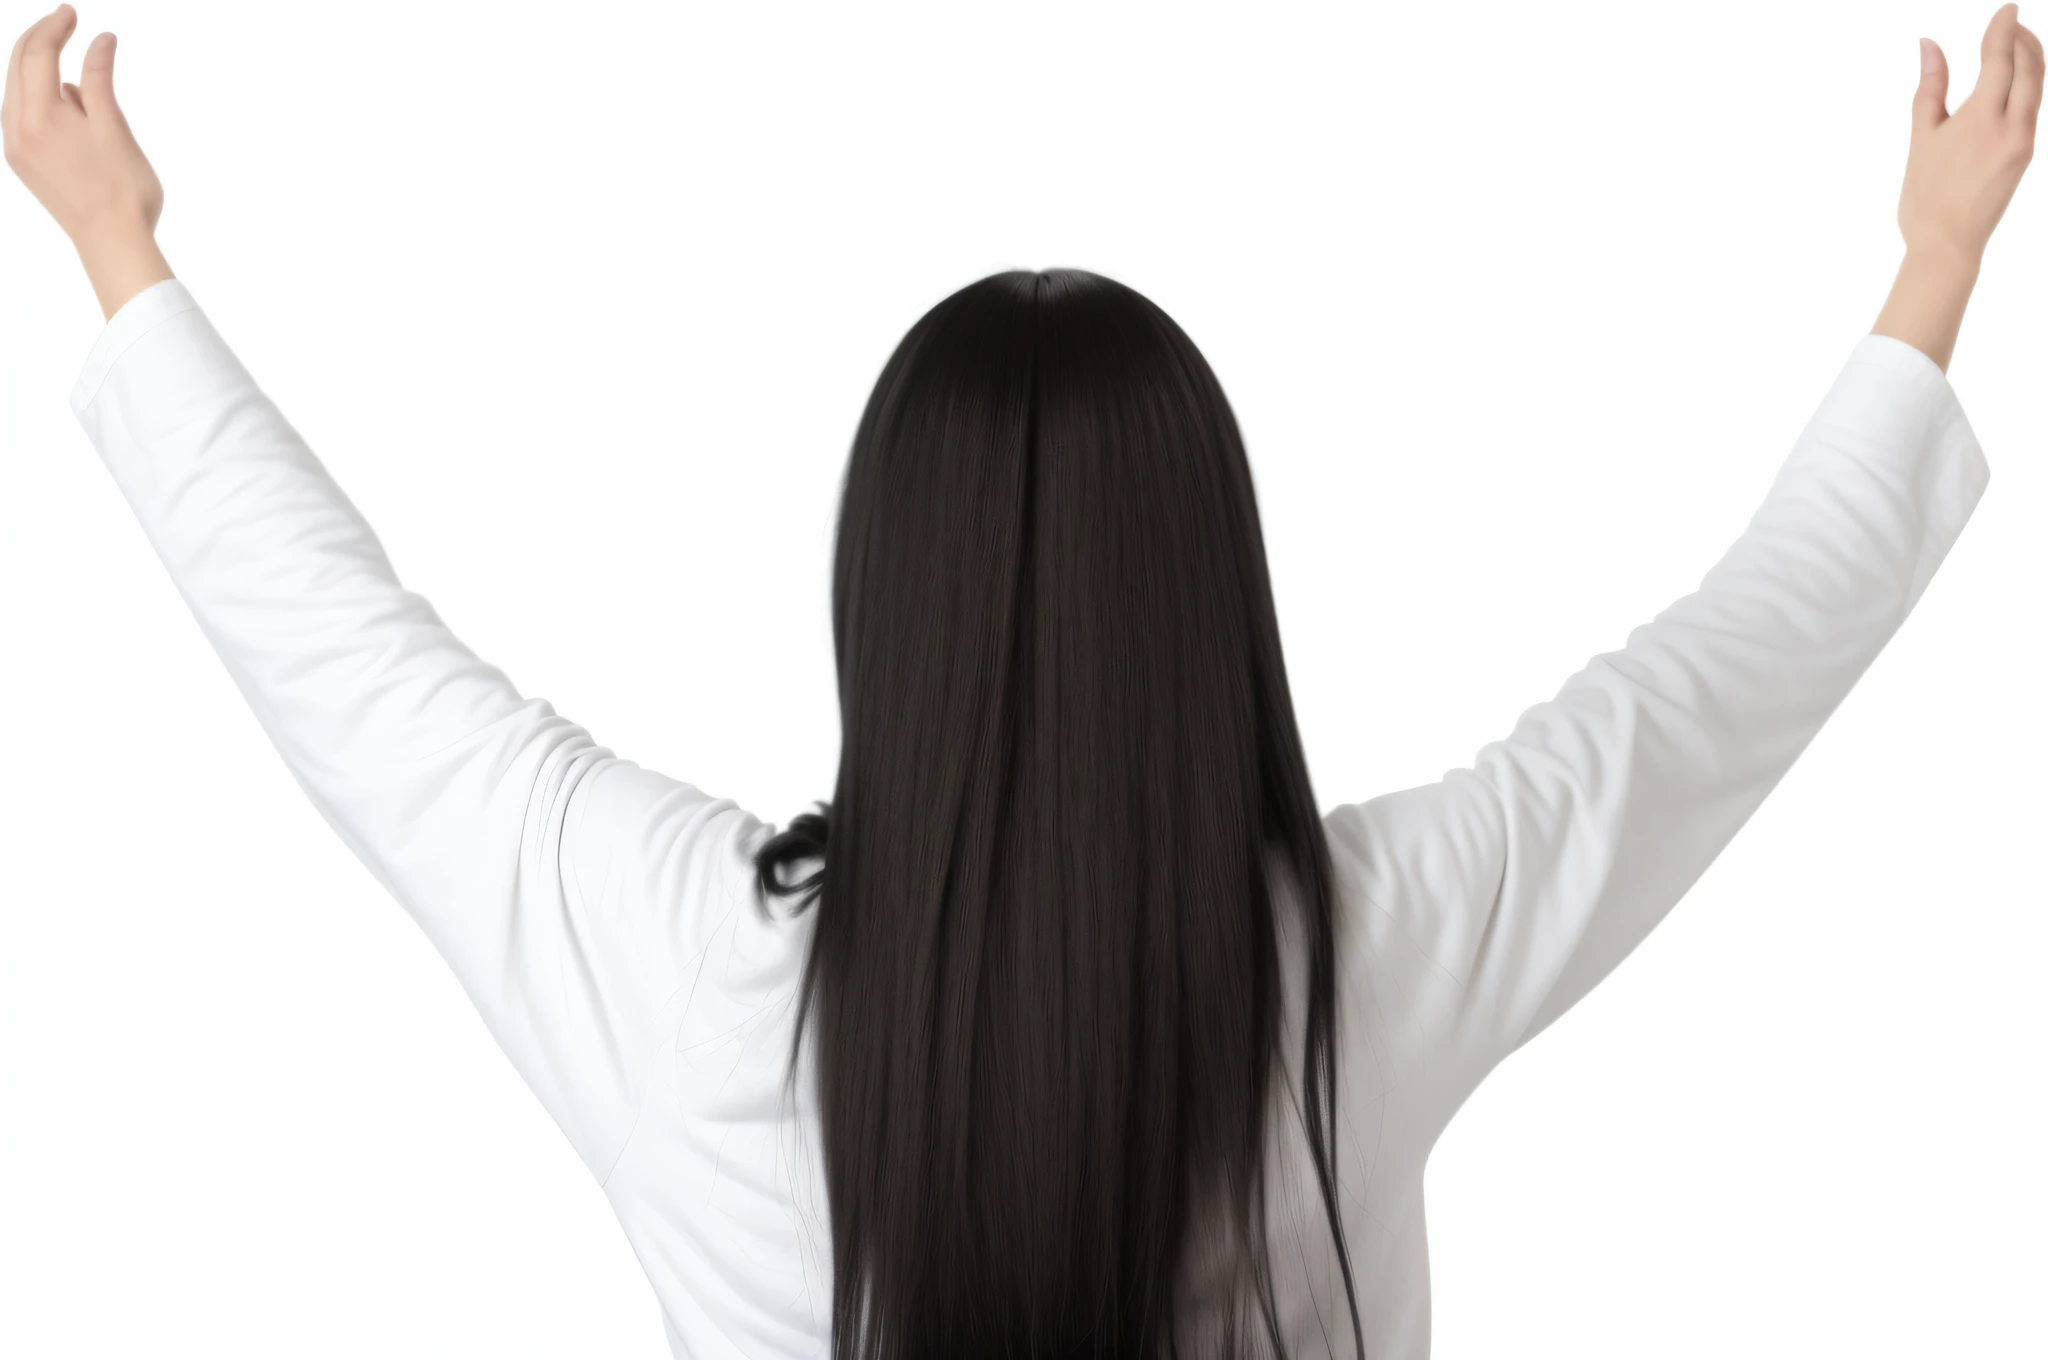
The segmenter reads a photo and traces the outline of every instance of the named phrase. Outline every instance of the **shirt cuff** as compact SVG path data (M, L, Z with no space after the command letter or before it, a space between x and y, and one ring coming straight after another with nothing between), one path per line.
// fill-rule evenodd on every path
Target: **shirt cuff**
M1934 399L1942 426L1963 423L1960 402L1946 374L1938 364L1922 351L1908 342L1873 332L1862 336L1851 351L1849 362L1874 367L1918 385Z
M107 322L94 345L70 393L70 407L81 418L98 395L109 373L128 348L157 325L185 311L197 310L198 304L181 280L171 277L146 287L125 302Z
M1835 423L1838 437L1884 472L1925 519L1924 539L1906 604L1912 608L1984 494L1991 476L1987 458L1945 372L1920 349L1894 337L1869 332L1856 343L1836 391L1860 392L1869 412L1889 412L1904 423L1905 436L1886 440L1869 437L1871 416L1856 417L1854 396L1845 408L1833 392L1815 420ZM1883 396L1891 388L1897 396Z

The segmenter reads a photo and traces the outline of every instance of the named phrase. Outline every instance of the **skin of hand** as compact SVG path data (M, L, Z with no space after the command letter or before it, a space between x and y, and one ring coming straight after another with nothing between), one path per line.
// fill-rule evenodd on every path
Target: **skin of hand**
M135 139L112 93L115 35L101 32L86 48L79 85L59 80L59 54L78 23L75 8L63 3L20 34L11 51L0 109L0 139L7 163L54 218L76 247L107 319L140 290L173 276L153 236L165 197L159 180Z
M1982 39L1979 81L1970 96L1952 115L1946 109L1948 73L1944 55L1932 40L1921 39L1922 73L1913 103L1911 139L1897 219L1907 250L1892 290L1872 330L1916 346L1946 371L1987 244L2032 156L2038 112L2042 102L2045 63L2042 40L2018 22L2016 3L1995 12Z

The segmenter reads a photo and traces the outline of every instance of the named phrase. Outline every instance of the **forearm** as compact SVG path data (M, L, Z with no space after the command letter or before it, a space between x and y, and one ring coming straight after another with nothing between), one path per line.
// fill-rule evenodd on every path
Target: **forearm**
M174 276L151 231L141 223L82 232L74 243L106 319L110 320L123 304L147 287Z
M1888 297L1871 332L1898 339L1923 352L1945 373L1949 365L1962 320L1980 269L1981 259L1963 250L1909 246Z

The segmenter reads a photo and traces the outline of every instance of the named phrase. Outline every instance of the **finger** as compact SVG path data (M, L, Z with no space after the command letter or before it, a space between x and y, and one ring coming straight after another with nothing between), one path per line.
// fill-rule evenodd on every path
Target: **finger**
M116 40L114 33L104 32L95 37L87 48L82 65L80 87L86 112L93 117L120 117L113 90L113 69Z
M78 86L70 82L63 82L60 87L61 97L67 102L82 105Z
M11 50L8 65L4 98L0 98L0 107L4 107L11 124L14 113L20 102L20 76L22 53L29 38L37 26L32 24L19 35Z
M59 57L62 47L76 25L76 11L68 4L61 4L29 30L20 57L21 103L15 112L21 114L60 103Z
M2048 57L2044 57L2041 39L2030 31L2021 26L2018 36L2013 87L2008 100L2007 111L2009 116L2030 126L2034 123L2042 102L2044 79L2048 79Z
M2014 50L2017 25L2017 4L2006 4L1995 13L1982 39L1980 73L1972 98L1982 97L1986 107L1994 111L2002 111L2008 99L2014 73Z
M1916 126L1930 128L1937 126L1949 116L1947 110L1948 68L1940 46L1930 39L1922 38L1920 42L1921 77L1914 99L1914 121Z

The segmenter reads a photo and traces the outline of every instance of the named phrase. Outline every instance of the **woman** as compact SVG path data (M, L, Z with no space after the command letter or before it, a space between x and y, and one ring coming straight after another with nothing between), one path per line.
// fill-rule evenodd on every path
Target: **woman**
M1984 493L1989 468L1944 374L1984 249L2029 160L2044 74L2042 46L2007 4L1986 29L1979 86L1951 116L1942 54L1926 42L1899 220L1907 248L1894 286L1742 533L1700 584L1441 781L1318 814L1291 708L1247 460L1219 383L1176 324L1125 286L1078 270L1004 273L962 288L919 320L886 365L855 436L840 514L832 594L844 742L833 800L785 828L614 755L468 651L396 577L369 527L224 343L152 241L163 193L113 98L111 33L91 42L75 87L57 69L77 16L67 4L26 30L12 52L3 107L7 160L74 241L108 320L71 395L73 407L220 656L314 804L436 943L503 1047L602 1184L657 1290L677 1356L1426 1355L1429 1312L1421 1174L1433 1141L1486 1072L1588 992L1663 918L1764 799L1909 614Z

